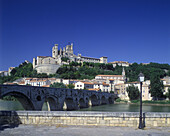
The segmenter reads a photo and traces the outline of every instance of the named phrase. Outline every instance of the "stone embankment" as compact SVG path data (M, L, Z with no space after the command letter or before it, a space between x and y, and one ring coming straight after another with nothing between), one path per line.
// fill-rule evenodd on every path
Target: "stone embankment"
M139 121L139 113L137 112L93 112L65 111L16 111L0 111L0 124L1 126L5 124L17 125L21 124L32 125L66 125L87 126L113 126L132 127L138 127ZM145 113L145 115L144 122L146 127L170 127L170 113L153 113L149 112L151 113Z

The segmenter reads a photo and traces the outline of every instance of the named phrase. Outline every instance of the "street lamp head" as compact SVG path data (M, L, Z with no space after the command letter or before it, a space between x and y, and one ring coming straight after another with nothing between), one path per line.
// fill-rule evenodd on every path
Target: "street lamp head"
M141 82L145 81L144 80L144 74L140 72L140 74L138 76L138 80Z
M111 84L112 84L114 80L111 79L109 80Z

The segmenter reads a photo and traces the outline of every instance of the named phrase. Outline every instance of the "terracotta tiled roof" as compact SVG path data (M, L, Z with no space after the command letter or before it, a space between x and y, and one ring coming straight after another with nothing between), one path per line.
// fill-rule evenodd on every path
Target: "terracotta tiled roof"
M166 81L166 79L161 79L162 81Z
M39 82L35 79L33 79L29 82Z
M128 82L125 84L139 84L141 82L136 81L134 82Z
M108 86L110 85L105 83L105 82L101 83L106 86Z
M109 81L114 81L116 79L109 79Z
M6 82L3 84L12 85L16 84L17 83L12 83Z
M31 82L43 82L44 80L44 82L48 80L48 78L33 78L33 79L29 81Z
M17 84L25 84L25 81L22 81Z
M121 84L117 84L114 86L124 85L124 83L119 83Z
M98 75L96 76L107 77L122 77L122 75Z
M56 78L46 78L49 80L56 80Z
M93 83L99 85L97 84L101 84L97 82L93 82Z
M82 82L85 84L89 84L94 85L94 83L88 82Z
M44 85L41 87L50 87L50 85Z
M91 88L87 90L94 91L99 91L100 89Z
M24 80L31 80L33 78L27 78Z

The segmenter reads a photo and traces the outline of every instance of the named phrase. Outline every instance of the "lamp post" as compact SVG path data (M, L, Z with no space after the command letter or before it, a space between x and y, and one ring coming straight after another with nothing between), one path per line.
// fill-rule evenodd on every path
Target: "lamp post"
M137 128L142 129L143 129L144 125L143 127L142 118L142 83L144 80L144 76L141 72L138 76L138 78L140 82L140 112L139 123L139 127Z

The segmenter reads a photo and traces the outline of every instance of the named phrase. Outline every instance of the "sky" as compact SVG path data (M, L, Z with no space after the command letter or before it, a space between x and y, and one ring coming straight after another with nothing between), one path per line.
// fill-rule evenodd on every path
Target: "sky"
M4 70L8 70L9 67L15 67L26 60L32 62L33 57L42 56L51 56L51 51L54 44L59 44L59 47L65 47L69 42L74 44L74 54L82 53L82 56L86 56L98 58L104 56L108 56L108 62L119 61L127 61L131 63L137 62L138 63L147 63L151 62L162 63L166 63L170 64L170 0L0 0L0 71Z

